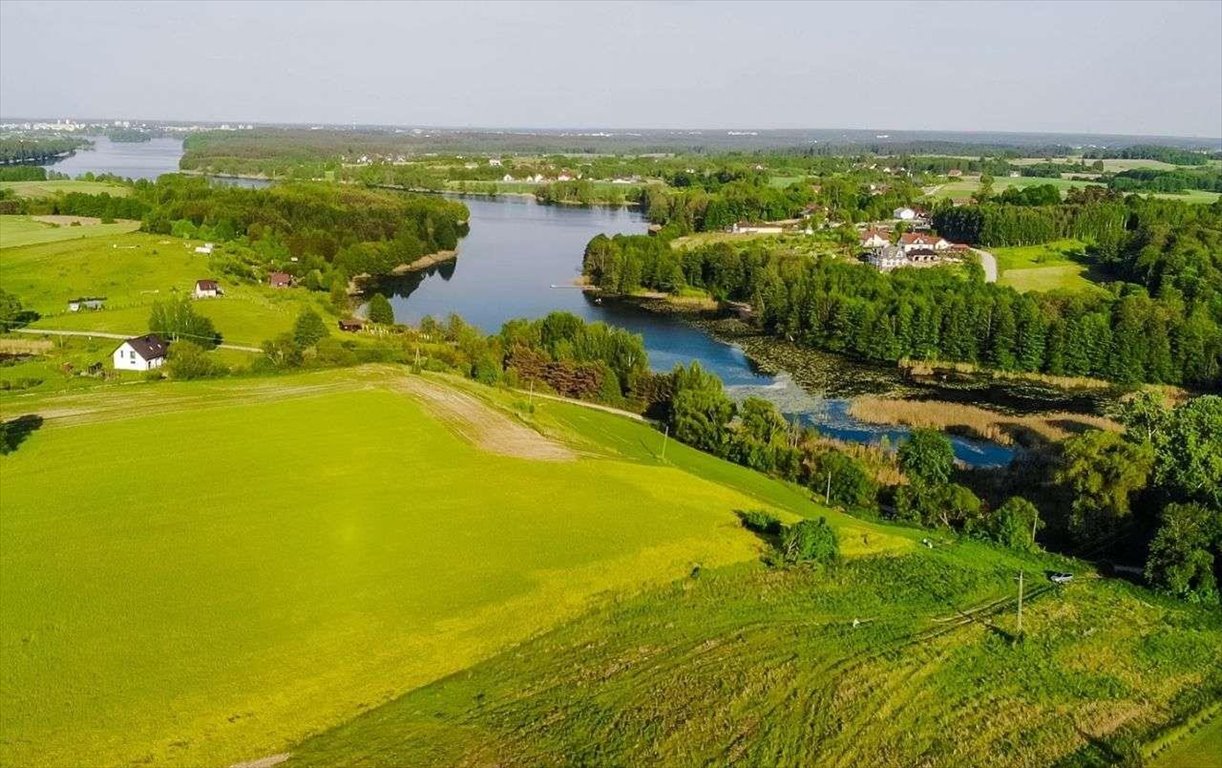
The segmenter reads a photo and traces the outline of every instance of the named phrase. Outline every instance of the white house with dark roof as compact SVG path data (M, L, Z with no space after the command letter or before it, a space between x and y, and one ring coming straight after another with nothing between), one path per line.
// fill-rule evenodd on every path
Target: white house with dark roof
M155 334L148 334L144 336L127 339L112 354L113 366L116 370L146 371L161 367L165 360L168 344Z
M196 299L205 298L214 298L224 294L218 282L210 279L201 279L196 281L193 294Z

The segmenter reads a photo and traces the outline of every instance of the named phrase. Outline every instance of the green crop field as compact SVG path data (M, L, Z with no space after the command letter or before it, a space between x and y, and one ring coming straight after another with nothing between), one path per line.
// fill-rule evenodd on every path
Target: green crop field
M139 233L110 233L79 240L67 240L3 249L0 265L0 285L20 298L25 306L43 315L33 328L137 334L145 332L152 302L181 292L190 293L197 279L213 277L207 256L192 252L196 242ZM212 318L227 343L251 346L289 329L303 307L311 306L324 313L329 311L319 295L300 289L277 290L263 285L236 284L221 277L226 296L195 303L200 312ZM81 296L101 296L107 299L104 310L71 313L66 302ZM113 225L59 228L88 231Z
M1007 177L995 177L993 187L994 193L1000 193L1010 188L1020 188L1049 184L1061 190L1063 197L1066 190L1077 187L1102 186L1093 182L1063 179L1055 179L1028 177L1011 178ZM949 197L956 202L967 202L980 187L979 177L966 177L937 186L927 197L932 199Z
M0 181L0 191L11 190L17 197L41 198L50 197L69 192L79 192L85 194L97 194L106 193L116 196L126 196L130 191L128 187L111 182L103 182L72 180L62 180L30 181Z
M134 231L140 227L139 222L125 221L106 224L95 224L80 226L53 225L35 220L27 216L7 215L0 215L0 249L68 240L78 240L100 237L110 237Z
M1079 290L1090 290L1099 287L1088 278L1089 267L1080 260L1071 256L1083 252L1084 244L1075 240L1064 240L1034 246L1002 247L990 249L998 259L999 283L1023 291L1043 291L1060 289Z
M756 559L760 544L738 526L733 510L762 506L790 516L820 513L801 493L673 443L664 462L655 458L660 436L646 425L557 403L538 403L533 416L581 452L575 461L546 462L496 455L469 445L398 388L399 369L373 368L276 378L131 385L3 400L4 418L34 411L51 417L3 462L0 538L6 565L0 588L1 763L8 765L222 765L263 756L484 658L582 612L599 594L619 594L688 575L697 563L706 568ZM910 534L888 535L876 526L836 517L871 539L862 552L911 549Z

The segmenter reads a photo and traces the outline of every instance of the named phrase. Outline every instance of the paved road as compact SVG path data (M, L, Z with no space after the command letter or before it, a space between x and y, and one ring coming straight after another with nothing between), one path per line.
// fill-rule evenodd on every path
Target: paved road
M31 328L19 328L14 331L21 333L41 335L92 337L124 340L140 334L124 334L90 331L78 331ZM219 348L258 353L262 352L261 348L256 347L228 344L221 344Z
M972 249L980 258L981 264L984 270L986 282L991 283L996 282L998 278L998 271L997 262L995 256L989 252L978 249Z

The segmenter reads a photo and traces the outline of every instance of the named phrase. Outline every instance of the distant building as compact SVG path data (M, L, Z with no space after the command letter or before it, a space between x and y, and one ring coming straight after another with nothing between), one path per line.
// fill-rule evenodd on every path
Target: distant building
M893 214L893 218L902 221L912 221L917 217L917 213L913 209L905 207L894 209Z
M347 319L340 319L338 322L338 326L341 331L352 332L360 332L363 328L363 322L357 318L351 318Z
M898 246L888 245L871 251L867 258L868 262L883 272L908 265L908 259L902 248Z
M732 233L743 234L781 234L784 228L778 224L752 224L744 222L739 222L732 225L730 230Z
M860 234L860 247L867 249L883 248L891 243L887 233L876 229L868 229Z
M286 288L291 286L293 281L292 276L287 273L281 272L274 272L269 275L269 286L276 288Z
M502 167L502 160L498 158L490 158L488 161L488 165L492 167Z
M941 237L923 232L911 232L902 234L898 244L907 253L918 250L926 250L940 251L950 248L950 243Z
M214 298L223 294L222 290L216 281L209 279L202 279L196 281L193 294L196 299L207 298Z
M83 309L88 310L99 310L104 308L105 297L82 297L68 302L68 308L70 312L77 312Z
M168 346L161 338L154 334L149 334L144 336L127 339L112 353L113 367L118 370L146 371L161 367L164 363Z
M514 177L508 173L503 176L502 181L508 183L515 181Z
M957 178L962 177L963 173L961 169L952 169L948 171L947 176L951 178Z
M214 244L212 243L206 243L201 246L196 247L194 250L195 253L200 254L209 255L213 252Z

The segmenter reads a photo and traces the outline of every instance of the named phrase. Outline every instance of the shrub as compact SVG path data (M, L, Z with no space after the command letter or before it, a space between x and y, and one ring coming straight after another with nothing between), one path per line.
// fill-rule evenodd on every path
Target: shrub
M768 535L775 535L780 533L783 527L781 521L771 514L763 510L748 510L737 512L743 527L756 533Z
M376 293L371 299L369 304L368 319L373 323L387 325L393 324L395 320L393 308L386 296L380 293Z
M791 564L810 562L821 564L829 564L839 559L838 541L835 533L822 516L819 520L804 520L786 528L782 536L780 548L784 561Z
M186 380L218 376L227 373L228 369L209 356L207 352L199 345L188 341L180 341L170 346L167 354L166 371L171 378Z

